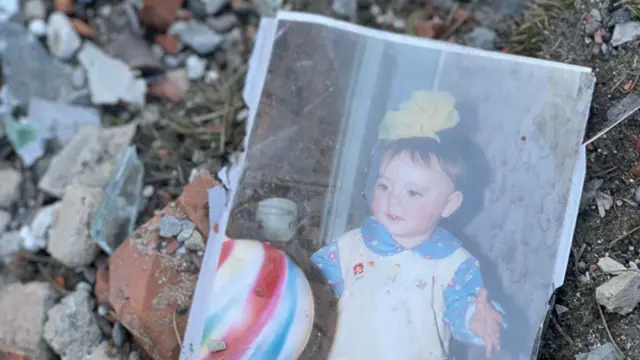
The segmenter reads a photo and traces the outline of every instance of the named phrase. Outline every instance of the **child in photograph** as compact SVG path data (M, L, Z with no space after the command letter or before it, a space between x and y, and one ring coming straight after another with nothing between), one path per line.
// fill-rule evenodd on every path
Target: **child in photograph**
M378 159L371 168L375 181L369 198L371 215L364 220L359 228L347 232L312 255L312 259L339 298L336 331L329 358L333 360L410 359L443 359L447 357L451 337L465 343L484 347L487 356L500 349L500 331L505 325L504 314L499 306L488 299L477 260L466 251L458 240L440 225L441 221L453 215L463 202L464 195L458 186L464 177L474 177L466 172L463 153L464 143L447 142L437 134L457 126L459 118L454 99L445 92L415 92L409 102L403 103L398 111L391 111L384 118L379 129Z

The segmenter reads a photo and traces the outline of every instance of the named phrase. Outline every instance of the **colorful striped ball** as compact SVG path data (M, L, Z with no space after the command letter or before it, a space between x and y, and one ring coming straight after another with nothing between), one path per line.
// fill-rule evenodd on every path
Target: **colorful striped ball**
M226 359L231 360L250 359L290 360L298 358L309 339L314 317L314 303L311 288L303 272L284 252L265 243L252 240L227 240L223 244L211 299L206 316L202 342L200 348L201 360ZM224 341L227 349L211 354L206 345L214 339Z

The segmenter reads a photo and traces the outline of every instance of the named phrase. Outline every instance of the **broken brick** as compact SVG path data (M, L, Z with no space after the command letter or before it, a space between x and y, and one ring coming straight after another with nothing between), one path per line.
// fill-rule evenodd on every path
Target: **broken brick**
M219 183L207 172L201 172L185 189L176 202L187 215L196 225L197 229L203 234L206 240L209 233L209 220L208 215L209 211L208 204L208 190L214 187Z
M120 322L128 328L152 359L177 359L180 352L180 341L184 335L189 311L182 311L190 308L197 280L201 259L176 253L168 254L160 245L162 241L155 224L164 216L174 216L178 218L187 218L197 225L197 231L208 234L207 199L207 190L217 184L209 173L202 173L194 181L187 185L176 203L172 203L156 214L153 218L133 232L109 259L109 301Z
M9 349L7 346L6 350L3 345L2 347L0 344L0 360L29 360L29 357L25 354L19 351L14 349Z
M96 281L94 287L94 293L98 302L101 304L109 304L109 274L107 268L98 268L96 275Z
M161 31L166 31L176 19L178 10L182 7L184 0L144 0L142 8L139 15L142 23Z
M165 79L149 85L148 90L148 95L156 97L166 99L175 103L180 102L182 96L180 88L173 82L167 79Z
M176 54L179 49L179 40L174 36L166 34L157 34L154 40L156 44L157 44L163 49L165 53L170 54Z
M80 36L88 38L95 40L97 39L97 33L94 28L93 28L87 23L79 19L71 19L71 21L73 28Z

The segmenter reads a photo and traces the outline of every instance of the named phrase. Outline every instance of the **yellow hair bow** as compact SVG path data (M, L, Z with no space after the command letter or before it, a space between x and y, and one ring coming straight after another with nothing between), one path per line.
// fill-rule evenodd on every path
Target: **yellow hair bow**
M404 138L419 137L431 137L440 142L437 132L454 127L459 121L459 115L455 107L455 100L449 93L440 91L418 91L413 93L411 99L401 104L400 109L396 111L390 111L386 114L381 123L379 129L379 138L383 140L395 140Z

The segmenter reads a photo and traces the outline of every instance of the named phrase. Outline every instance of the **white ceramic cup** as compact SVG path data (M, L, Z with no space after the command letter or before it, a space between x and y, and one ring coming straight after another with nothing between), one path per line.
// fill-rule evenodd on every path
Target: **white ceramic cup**
M297 205L292 201L285 198L269 198L258 203L256 214L256 220L263 235L268 241L277 242L285 242L290 240L295 233L297 226Z

